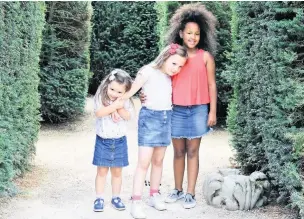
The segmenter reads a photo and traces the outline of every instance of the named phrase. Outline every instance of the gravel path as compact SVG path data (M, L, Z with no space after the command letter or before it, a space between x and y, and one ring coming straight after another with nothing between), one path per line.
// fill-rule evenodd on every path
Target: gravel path
M95 140L93 107L92 98L88 98L85 115L73 122L60 125L42 125L37 144L37 150L33 170L22 179L18 179L16 183L21 189L20 195L10 199L0 199L0 219L92 219L96 218L115 219L120 218L131 219L129 210L133 176L137 160L136 122L131 122L128 135L129 147L129 157L130 165L123 170L123 179L122 198L126 204L128 210L119 212L110 207L111 189L109 176L107 180L105 199L105 211L101 213L95 213L92 209L95 196L94 191L95 167L91 164ZM183 209L180 203L169 204L167 211L159 212L149 206L145 207L149 219L184 219L188 218L221 219L294 219L290 211L276 206L269 206L248 212L237 211L231 212L221 209L217 209L207 205L202 195L202 184L205 175L220 168L229 166L229 158L232 154L231 149L228 145L229 137L227 131L215 131L203 138L200 154L200 171L197 184L196 195L198 204L196 208L189 210ZM171 190L174 182L172 160L173 150L171 145L166 154L161 191L164 195ZM147 201L149 187L145 187L144 196L144 201ZM139 105L137 100L135 105Z

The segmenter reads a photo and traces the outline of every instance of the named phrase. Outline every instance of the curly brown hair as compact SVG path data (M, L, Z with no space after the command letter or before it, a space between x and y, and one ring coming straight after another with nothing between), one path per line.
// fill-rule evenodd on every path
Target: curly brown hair
M206 50L210 52L214 56L216 53L216 49L217 43L215 29L216 31L217 20L213 14L205 8L204 4L198 3L193 4L186 4L177 9L172 18L170 19L169 28L166 39L166 44L175 43L183 45L183 40L184 39L180 38L179 32L184 30L187 23L189 22L193 22L197 23L200 29L200 40L197 46L197 48Z

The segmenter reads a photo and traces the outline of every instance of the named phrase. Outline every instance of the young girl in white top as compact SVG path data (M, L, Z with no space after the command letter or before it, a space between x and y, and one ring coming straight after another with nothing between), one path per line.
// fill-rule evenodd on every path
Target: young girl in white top
M139 71L130 91L125 94L122 98L129 98L135 94L141 87L147 96L147 100L143 105L139 113L138 128L138 143L139 147L138 156L138 162L134 178L132 200L131 215L135 218L146 218L145 214L142 210L141 199L145 177L150 163L152 164L150 182L150 197L149 204L157 210L165 210L166 207L159 194L159 185L161 180L163 165L163 161L166 149L171 141L171 122L172 100L172 93L171 76L177 74L185 63L187 59L187 53L185 48L177 44L171 44L165 48L155 60L150 64L143 67Z
M112 200L111 202L113 207L118 210L124 210L125 206L119 197L122 183L122 167L128 166L128 149L126 136L127 126L126 121L130 119L133 106L129 100L126 101L119 99L125 92L129 91L132 85L132 77L124 71L119 69L115 69L108 75L105 78L102 82L97 91L94 98L94 109L96 117L96 139L93 164L97 166L97 173L95 181L96 199L94 203L94 211L100 212L104 210L104 191L107 173L110 168L111 173L112 191ZM115 112L122 118L119 121L113 122L110 115Z

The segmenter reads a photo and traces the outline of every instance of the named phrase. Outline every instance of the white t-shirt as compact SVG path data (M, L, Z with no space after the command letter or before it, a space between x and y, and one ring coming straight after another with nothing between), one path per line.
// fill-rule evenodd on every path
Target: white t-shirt
M115 123L113 121L110 115L102 117L97 117L96 120L95 126L97 135L103 138L119 138L125 136L127 133L127 124L129 122L121 118L119 122ZM103 107L104 107L100 100L96 97L98 96L97 93L94 97L94 112L95 112ZM134 109L133 105L129 99L125 103L124 108L129 111L132 116Z
M139 75L144 82L144 84L142 88L143 91L146 96L146 100L144 104L142 105L148 108L148 109L157 110L171 110L172 108L172 86L171 77L158 69L155 68L150 65L146 65L140 70Z

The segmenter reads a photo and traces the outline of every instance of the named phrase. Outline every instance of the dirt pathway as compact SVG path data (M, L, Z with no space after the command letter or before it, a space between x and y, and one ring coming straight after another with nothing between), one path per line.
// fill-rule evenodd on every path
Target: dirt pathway
M11 199L0 199L0 219L92 219L96 218L113 219L122 218L127 219L131 218L129 210L133 176L137 160L137 141L136 122L131 122L128 136L129 146L129 158L130 164L123 172L123 178L122 198L128 207L126 211L119 212L110 207L111 189L109 176L107 180L105 199L105 212L99 213L93 212L94 190L95 167L91 164L93 153L95 136L92 98L88 98L85 115L76 121L61 125L43 125L40 131L33 171L17 182L22 191L19 195ZM232 154L231 149L228 145L229 135L224 131L214 131L203 139L200 154L201 161L197 187L197 207L190 210L183 209L179 203L170 204L167 211L159 212L149 206L145 207L149 219L184 219L188 218L221 219L273 219L278 218L282 219L293 218L289 212L276 206L271 206L248 212L237 211L233 212L214 208L206 204L202 195L202 186L204 175L217 169L229 165L228 159ZM164 195L171 190L174 182L172 160L173 150L171 145L166 154L161 191ZM149 187L145 187L144 200L147 201ZM137 100L136 105L139 105Z

